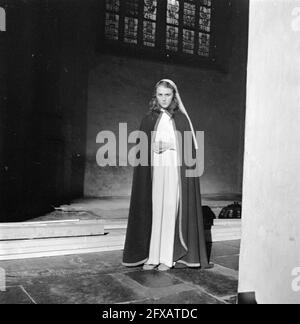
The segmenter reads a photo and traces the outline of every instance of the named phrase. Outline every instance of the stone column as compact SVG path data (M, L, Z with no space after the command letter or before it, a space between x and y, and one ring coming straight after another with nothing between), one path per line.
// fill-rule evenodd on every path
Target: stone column
M243 200L242 241L241 249L239 283L239 293L255 292L257 303L300 303L300 153L300 0L252 0L250 4L250 20L247 95Z

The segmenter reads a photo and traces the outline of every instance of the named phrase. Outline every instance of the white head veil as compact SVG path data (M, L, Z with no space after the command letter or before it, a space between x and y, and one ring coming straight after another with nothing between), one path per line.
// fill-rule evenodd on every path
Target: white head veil
M167 79L163 79L157 83L157 85L162 82L166 82L170 84L175 90L175 94L178 102L179 108L187 118L189 122L194 141L195 149L198 150L198 145L195 133L194 128L192 124L191 120L189 116L181 99L178 89L176 85L172 80Z

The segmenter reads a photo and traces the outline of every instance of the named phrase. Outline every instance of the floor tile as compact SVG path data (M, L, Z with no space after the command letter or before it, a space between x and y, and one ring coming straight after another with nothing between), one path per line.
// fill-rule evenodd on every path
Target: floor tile
M7 287L5 292L0 292L0 304L33 304L33 302L30 298L20 286L14 286L12 287Z
M22 260L0 261L0 267L4 268L7 274L11 276L31 277L60 275L74 273L74 274L87 273L95 274L104 273L102 274L119 271L125 271L129 269L122 265L122 261L123 251L111 251L113 252L108 252L85 254L75 255L28 259Z
M198 286L204 289L210 293L216 296L230 296L236 294L238 284L236 279L230 277L224 276L212 270L207 270L185 269L181 270L174 270L173 274L178 278L186 282L193 284L194 286Z
M122 265L123 251L117 251L44 258L22 260L0 261L0 266L6 270L7 285L11 286L6 293L0 293L0 304L14 303L19 304L33 302L51 304L106 304L127 303L172 304L180 304L235 303L234 297L237 291L237 278L234 274L238 268L238 258L240 240L216 243L212 244L212 261L216 264L215 269L207 270L184 268L186 269L173 269L167 272L151 271L143 271L141 267L133 268L127 268ZM25 287L25 292L21 287Z
M224 241L223 243L227 245L233 246L240 249L241 241L242 240L233 240L229 241Z
M213 262L214 262L225 267L238 271L239 269L239 255L231 255L233 256L219 257L213 258Z
M196 290L192 290L190 291L182 292L174 295L165 297L158 299L150 299L135 303L137 304L141 303L142 304L200 304L224 304L219 300L214 298L205 293L194 291Z
M138 271L134 272L126 273L126 275L143 286L149 288L165 288L183 283L181 281L156 270L153 271Z
M214 243L212 247L211 256L211 258L222 256L235 255L239 254L239 248L229 245L228 245L224 242L225 243L221 242L217 243Z
M58 277L50 277L39 279L33 279L25 285L26 289L38 304L102 304L119 303L128 301L141 299L141 297L128 287L124 288L119 281L108 275L102 275L98 276L92 275L68 275L70 276Z

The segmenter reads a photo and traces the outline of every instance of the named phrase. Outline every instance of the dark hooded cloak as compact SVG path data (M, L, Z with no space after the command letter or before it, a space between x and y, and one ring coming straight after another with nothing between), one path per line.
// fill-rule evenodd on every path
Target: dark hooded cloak
M139 165L134 167L132 188L127 231L126 236L123 258L123 264L129 267L138 266L143 264L148 260L151 236L152 224L152 175L151 158L152 154L151 149L151 132L156 130L163 112L152 110L143 119L141 123L140 130L146 133L148 138L148 155L149 161L148 166L143 166ZM180 166L178 166L180 191L180 203L176 222L174 246L174 261L190 267L194 267L209 268L206 246L200 188L200 177L186 177L186 170L196 168L185 164L185 160L183 157ZM190 131L190 126L187 118L180 110L176 110L173 114L172 119L175 130L181 133L183 139L185 131ZM180 148L180 153L191 149L195 158L196 154L194 144L191 140L187 145L182 139L182 145L176 146Z

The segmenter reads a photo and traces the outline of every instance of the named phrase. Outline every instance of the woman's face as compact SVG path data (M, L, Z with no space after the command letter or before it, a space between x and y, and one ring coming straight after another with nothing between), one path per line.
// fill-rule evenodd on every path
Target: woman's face
M159 104L162 108L167 109L171 104L174 96L173 91L172 89L163 86L159 86L157 89L156 96Z

